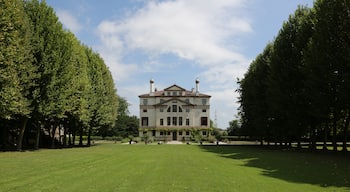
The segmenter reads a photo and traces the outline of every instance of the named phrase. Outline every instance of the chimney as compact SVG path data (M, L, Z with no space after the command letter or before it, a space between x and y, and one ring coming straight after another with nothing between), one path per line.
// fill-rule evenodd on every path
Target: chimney
M154 81L152 78L150 81L150 96L154 96Z
M200 95L199 94L199 79L197 78L195 82L196 84L196 96Z

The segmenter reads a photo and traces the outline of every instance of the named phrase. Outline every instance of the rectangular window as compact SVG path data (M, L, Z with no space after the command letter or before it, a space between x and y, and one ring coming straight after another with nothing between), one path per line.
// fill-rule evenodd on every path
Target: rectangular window
M179 126L182 126L183 122L181 121L183 121L181 116L180 118L179 116Z
M179 105L178 110L180 112L182 112L182 109Z
M143 112L146 113L147 111L147 109L143 109Z
M186 118L186 126L189 126L190 125L190 121L189 118Z
M163 119L160 119L160 125L163 126L164 124L164 123Z
M147 99L143 99L143 105L147 105L148 104L148 100Z
M172 92L173 96L177 96L177 92L173 92L173 94Z
M160 112L163 112L165 110L162 108L160 108Z
M160 135L162 136L164 134L163 131L160 131Z
M186 131L186 134L187 136L191 134L190 133L189 131Z
M173 125L175 125L176 127L177 123L177 117L173 117Z
M142 117L142 126L148 126L148 117Z
M188 108L186 108L186 112L190 112L190 109Z
M207 126L208 124L208 118L206 117L201 117L201 126Z
M202 105L206 105L207 103L207 99L202 99Z
M207 133L208 132L204 131L203 130L202 135L207 135Z
M153 137L156 136L156 131L154 130L152 130L152 135Z
M173 112L177 112L177 105L173 105Z
M170 126L171 124L171 117L167 117L167 125Z
M177 105L173 105L172 108L172 112L177 112Z
M179 135L182 136L182 131L179 131Z

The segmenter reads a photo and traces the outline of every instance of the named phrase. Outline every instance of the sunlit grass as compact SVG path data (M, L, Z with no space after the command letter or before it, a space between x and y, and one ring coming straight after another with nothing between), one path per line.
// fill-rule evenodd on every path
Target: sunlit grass
M102 144L89 148L79 148L55 150L42 150L31 152L6 152L0 153L0 191L145 191L270 191L343 191L350 190L350 165L349 156L326 154L285 151L251 147L212 146L174 145L135 145Z

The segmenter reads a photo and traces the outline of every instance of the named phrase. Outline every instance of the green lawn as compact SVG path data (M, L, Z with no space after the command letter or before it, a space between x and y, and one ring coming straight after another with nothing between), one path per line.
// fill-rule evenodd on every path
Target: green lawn
M350 191L350 155L329 153L325 154L274 150L254 147L226 146L163 145L135 145L101 144L90 148L79 148L56 150L42 150L31 152L0 152L0 191L68 191L73 192L99 191L103 192L114 191L194 191L231 191L253 192L252 191L266 192L323 191Z

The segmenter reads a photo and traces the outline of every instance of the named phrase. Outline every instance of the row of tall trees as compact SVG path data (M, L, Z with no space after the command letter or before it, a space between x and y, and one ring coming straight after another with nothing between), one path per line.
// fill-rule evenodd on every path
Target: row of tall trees
M8 148L15 147L20 151L24 145L38 148L40 143L53 146L58 142L64 145L74 144L75 135L80 135L80 145L82 145L82 136L87 134L90 139L91 134L101 129L105 129L114 125L117 115L118 99L111 73L100 56L90 48L84 45L70 32L64 29L53 9L43 1L35 0L0 0L0 148ZM49 139L44 140L45 136Z
M268 44L263 51L251 64L243 79L239 80L240 105L240 113L242 120L242 131L246 134L261 141L285 143L298 142L298 147L303 139L309 139L311 148L315 149L317 141L323 141L325 150L328 141L332 141L333 149L337 151L337 142L342 141L343 150L347 150L346 143L349 136L350 106L350 1L344 0L315 0L313 8L300 6L283 25L274 41Z

